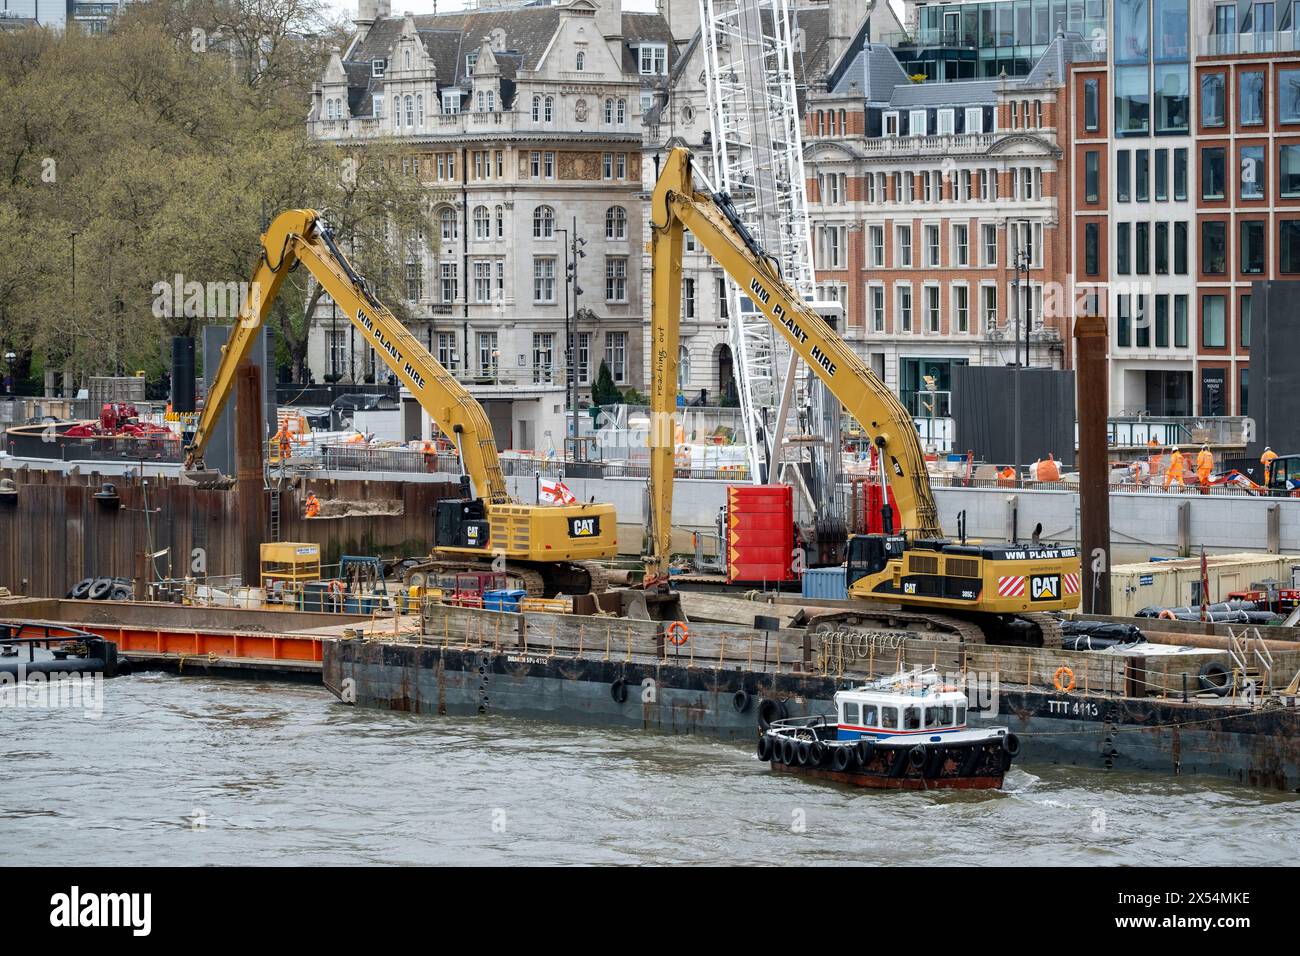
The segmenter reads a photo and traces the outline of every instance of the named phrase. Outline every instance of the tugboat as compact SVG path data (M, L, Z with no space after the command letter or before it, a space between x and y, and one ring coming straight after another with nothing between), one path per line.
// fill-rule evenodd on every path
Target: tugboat
M877 789L996 789L1002 786L1004 775L1021 748L1017 736L1004 727L969 728L966 723L968 698L962 687L943 683L934 671L912 671L840 691L834 695L836 714L773 720L758 739L758 759L770 762L773 770Z

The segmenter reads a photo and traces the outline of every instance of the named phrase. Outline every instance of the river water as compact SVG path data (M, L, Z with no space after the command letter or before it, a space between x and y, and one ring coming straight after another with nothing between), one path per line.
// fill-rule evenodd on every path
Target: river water
M103 684L103 713L91 719L78 709L0 709L0 864L531 864L778 863L963 864L1290 864L1300 852L1300 797L1220 783L1032 765L1011 770L1003 792L894 793L866 791L772 774L745 747L703 739L562 726L502 717L439 718L351 708L315 687L142 673Z

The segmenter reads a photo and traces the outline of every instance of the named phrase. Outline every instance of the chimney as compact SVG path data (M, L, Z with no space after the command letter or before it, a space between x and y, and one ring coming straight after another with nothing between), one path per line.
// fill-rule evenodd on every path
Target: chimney
M622 15L622 0L593 0L597 5L595 17L596 29L599 35L609 41L621 41L623 36ZM616 59L621 60L621 51L615 50Z
M828 48L829 64L833 69L844 55L863 20L871 13L874 3L863 5L860 0L828 0Z

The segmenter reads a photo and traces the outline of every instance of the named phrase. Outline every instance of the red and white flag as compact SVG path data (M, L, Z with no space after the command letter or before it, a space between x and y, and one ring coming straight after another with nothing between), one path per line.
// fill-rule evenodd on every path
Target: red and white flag
M576 498L561 480L553 481L542 479L539 484L539 496L541 501L553 504L571 504L576 503Z

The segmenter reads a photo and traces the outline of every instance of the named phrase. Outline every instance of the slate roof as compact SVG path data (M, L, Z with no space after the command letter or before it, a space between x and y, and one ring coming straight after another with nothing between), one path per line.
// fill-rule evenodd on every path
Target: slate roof
M846 58L834 79L833 93L860 93L868 103L884 105L889 102L896 87L912 82L893 52L885 43L867 43L852 56Z
M957 106L995 105L1001 80L963 80L943 82L908 83L895 87L889 102L890 108L911 108Z

